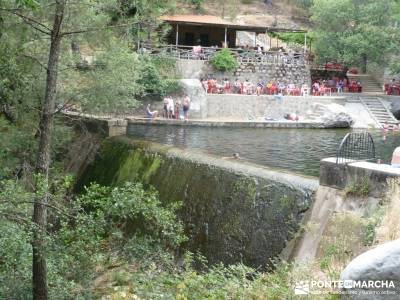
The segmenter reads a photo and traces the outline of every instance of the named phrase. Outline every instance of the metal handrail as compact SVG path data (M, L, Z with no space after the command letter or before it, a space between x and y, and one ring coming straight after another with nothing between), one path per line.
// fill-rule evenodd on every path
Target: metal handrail
M347 164L348 162L365 161L372 161L376 159L375 144L373 139L370 133L365 131L366 132L359 132L347 133L341 142L337 150L336 157L336 164Z
M273 51L259 51L252 49L232 48L228 48L235 56L239 63L252 63L267 64L290 63L298 65L305 65L307 62L303 53L296 53ZM192 59L211 60L214 55L224 48L206 47L201 47L201 53L194 53L192 46L180 45L163 45L157 46L143 43L140 51L153 55L165 55L180 59Z

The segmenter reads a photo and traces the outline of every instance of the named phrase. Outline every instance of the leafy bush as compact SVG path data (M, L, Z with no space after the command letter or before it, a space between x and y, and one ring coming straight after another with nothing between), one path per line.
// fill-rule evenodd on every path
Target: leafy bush
M211 61L212 66L217 70L222 71L234 71L238 66L238 65L237 61L232 52L228 49L223 49L219 51L218 51L213 57Z
M297 33L283 32L277 33L279 32L269 32L268 35L274 38L277 38L282 41L288 44L293 44L304 45L305 38L305 34L303 33ZM307 37L308 39L309 42L311 39L311 37L309 33Z
M205 0L187 0L188 3L194 5L196 9L197 10L201 10L202 6L203 5Z
M368 178L362 178L362 180L361 181L349 183L345 188L345 196L354 196L365 197L369 195L371 187Z
M80 205L88 210L94 221L103 224L103 232L109 236L116 227L129 235L146 236L163 245L178 247L186 238L183 233L183 225L177 218L175 214L176 210L181 206L178 202L168 207L164 207L159 200L157 192L152 188L146 191L140 183L133 183L127 182L124 186L111 188L94 184L87 188L85 193L76 200Z
M127 183L121 187L105 187L94 184L87 188L83 195L66 201L68 190L72 182L68 177L53 184L51 197L51 206L48 213L49 224L46 239L46 251L50 292L50 299L68 299L80 296L91 299L90 287L96 268L112 264L112 260L147 261L146 267L161 262L173 264L171 250L176 250L185 239L182 223L177 219L175 212L179 207L177 203L166 207L162 205L153 189L145 190L140 183ZM32 261L31 234L31 218L32 200L36 195L23 188L20 182L10 180L0 182L0 231L5 234L0 235L0 294L9 299L26 299L31 293L31 265Z
M143 90L138 96L154 95L157 96L165 96L165 95L179 90L178 78L178 74L174 72L175 68L175 60L165 57L151 57L146 55L142 55L138 58L141 61L140 70L141 77L136 82L141 86Z
M311 8L314 2L314 0L290 0L291 3L302 8L307 10Z

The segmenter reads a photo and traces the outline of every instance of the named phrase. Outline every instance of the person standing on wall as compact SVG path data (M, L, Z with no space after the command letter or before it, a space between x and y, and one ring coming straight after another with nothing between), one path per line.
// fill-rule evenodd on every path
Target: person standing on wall
M168 99L167 107L168 119L173 119L174 115L174 102L171 96L169 96Z
M186 94L183 101L183 107L184 117L185 121L188 120L190 105L191 100L190 99L188 95Z

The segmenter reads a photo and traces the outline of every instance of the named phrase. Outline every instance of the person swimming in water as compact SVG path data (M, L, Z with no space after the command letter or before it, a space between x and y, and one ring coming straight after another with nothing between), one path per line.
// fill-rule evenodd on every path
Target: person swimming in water
M232 156L226 157L222 157L222 159L241 159L240 155L238 154L240 153L233 153Z

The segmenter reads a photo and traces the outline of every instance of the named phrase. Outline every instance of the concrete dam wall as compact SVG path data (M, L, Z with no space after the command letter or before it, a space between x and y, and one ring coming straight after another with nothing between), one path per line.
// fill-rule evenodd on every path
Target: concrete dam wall
M312 204L314 192L319 188L317 179L274 170L230 159L224 159L190 150L185 150L149 142L135 141L126 137L114 137L104 141L96 158L87 168L78 182L78 190L92 182L107 185L118 185L127 181L140 181L146 185L153 185L160 194L160 199L166 204L178 201L184 202L180 212L189 240L186 246L190 251L200 251L212 263L223 262L227 264L241 262L254 267L265 267L270 260L282 254L283 250L287 250L302 221L304 214Z

